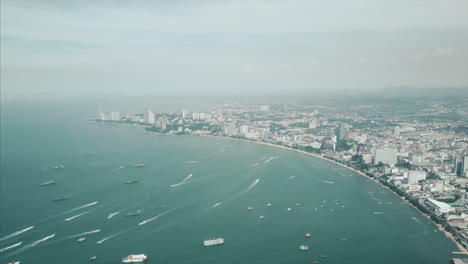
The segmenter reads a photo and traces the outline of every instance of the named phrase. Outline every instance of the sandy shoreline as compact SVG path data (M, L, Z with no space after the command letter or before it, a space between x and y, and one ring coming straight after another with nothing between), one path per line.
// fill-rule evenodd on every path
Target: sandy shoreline
M400 196L386 186L382 184L373 178L369 177L364 173L346 165L326 158L316 154L307 152L302 150L295 149L279 145L257 141L253 141L249 140L235 138L206 135L195 135L198 136L203 136L224 139L228 139L259 144L283 149L297 152L327 161L335 164L350 170L368 179L373 181L393 194L398 197L406 203L414 208L436 226L437 226L440 231L444 232L447 237L453 241L460 251L459 254L463 254L468 255L468 251L454 238L452 234L446 231L441 225L436 223L431 219L429 215L426 214L421 211L415 206L408 201L403 197Z

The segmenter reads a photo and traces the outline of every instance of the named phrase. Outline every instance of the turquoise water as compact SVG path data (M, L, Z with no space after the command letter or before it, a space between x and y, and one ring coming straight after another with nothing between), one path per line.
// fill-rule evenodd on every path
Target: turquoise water
M23 241L20 246L3 251L0 258L2 263L17 260L25 263L88 263L91 256L99 256L95 263L118 263L125 255L141 253L148 255L148 263L308 263L315 260L322 263L447 263L456 247L449 239L424 217L397 197L367 179L334 164L291 151L247 142L215 138L159 135L144 132L141 126L102 124L86 121L94 115L94 109L76 102L59 104L18 102L2 104L1 129L1 160L0 249ZM225 245L206 248L201 244L206 237L225 237ZM143 211L139 216L125 218L124 214L138 209ZM32 226L35 227L14 237L6 236ZM69 195L69 200L53 202L54 197ZM55 180L55 185L40 187L39 183ZM63 170L54 171L49 168L61 164L66 165ZM301 244L308 245L310 249L304 252L297 250ZM135 179L140 181L135 184L126 185L121 182ZM137 163L145 163L145 168L134 168ZM106 217L113 212L121 212L110 219ZM87 237L86 241L80 243L76 241L80 237ZM42 242L36 242L53 234L56 235ZM302 236L308 232L313 236L307 239ZM101 231L85 235L80 234L97 230ZM105 239L100 245L95 242Z

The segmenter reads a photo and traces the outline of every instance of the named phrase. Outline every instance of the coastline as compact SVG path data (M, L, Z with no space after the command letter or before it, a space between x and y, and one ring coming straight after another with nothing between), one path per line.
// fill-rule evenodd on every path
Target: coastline
M373 178L371 178L364 173L346 165L319 155L301 150L291 148L284 146L263 142L243 139L237 138L225 137L209 135L190 135L193 136L199 136L217 138L228 139L259 144L283 149L297 152L317 158L330 162L350 170L368 179L373 181L393 194L418 211L422 215L425 217L432 223L450 239L456 245L460 252L451 252L454 254L461 254L468 255L468 250L463 247L453 236L453 235L444 229L441 225L434 222L430 217L430 216L421 211L415 206L408 201L403 197L400 196L389 188Z

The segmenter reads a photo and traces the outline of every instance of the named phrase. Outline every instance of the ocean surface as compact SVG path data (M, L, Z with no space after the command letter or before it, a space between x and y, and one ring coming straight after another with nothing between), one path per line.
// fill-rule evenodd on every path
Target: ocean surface
M162 135L145 132L141 126L89 122L97 113L97 102L63 99L59 100L3 102L1 111L0 262L20 261L24 263L90 263L90 256L98 256L94 263L121 263L121 259L130 254L147 254L149 263L309 263L401 263L447 263L457 248L448 238L423 216L396 196L369 180L337 165L299 153L253 143L218 138ZM186 102L163 100L154 107L158 111L190 108ZM225 245L204 248L203 239L224 237ZM123 100L113 108L136 112L145 105L127 104ZM142 210L139 216L125 217L125 213ZM70 196L66 201L53 202L59 196ZM309 245L309 251L298 251L299 245ZM44 186L38 184L53 180L57 184ZM50 170L57 165L65 165L63 170ZM130 180L139 180L134 184L122 184ZM140 163L146 164L141 169L134 166ZM304 233L310 233L312 237L304 239ZM87 238L84 242L76 242L81 237ZM203 107L200 102L193 109Z

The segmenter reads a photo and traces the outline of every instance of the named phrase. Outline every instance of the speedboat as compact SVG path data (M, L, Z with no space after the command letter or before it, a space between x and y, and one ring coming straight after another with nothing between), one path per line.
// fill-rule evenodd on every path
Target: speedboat
M291 208L287 208L287 211L291 211L292 209Z
M76 241L81 242L82 242L86 240L86 239L87 238L84 237L80 238Z
M320 255L320 258L326 258L326 255Z
M307 233L303 236L306 238L310 238L311 236L311 234L309 233Z
M94 256L90 257L90 260L96 260L97 258L97 256Z
M249 207L247 208L249 211L253 210L253 207Z
M299 248L299 250L305 251L309 249L310 248L306 245L301 245Z
M263 219L265 217L263 215L258 217L259 219Z
M267 206L269 207L273 204L270 203L268 203Z

